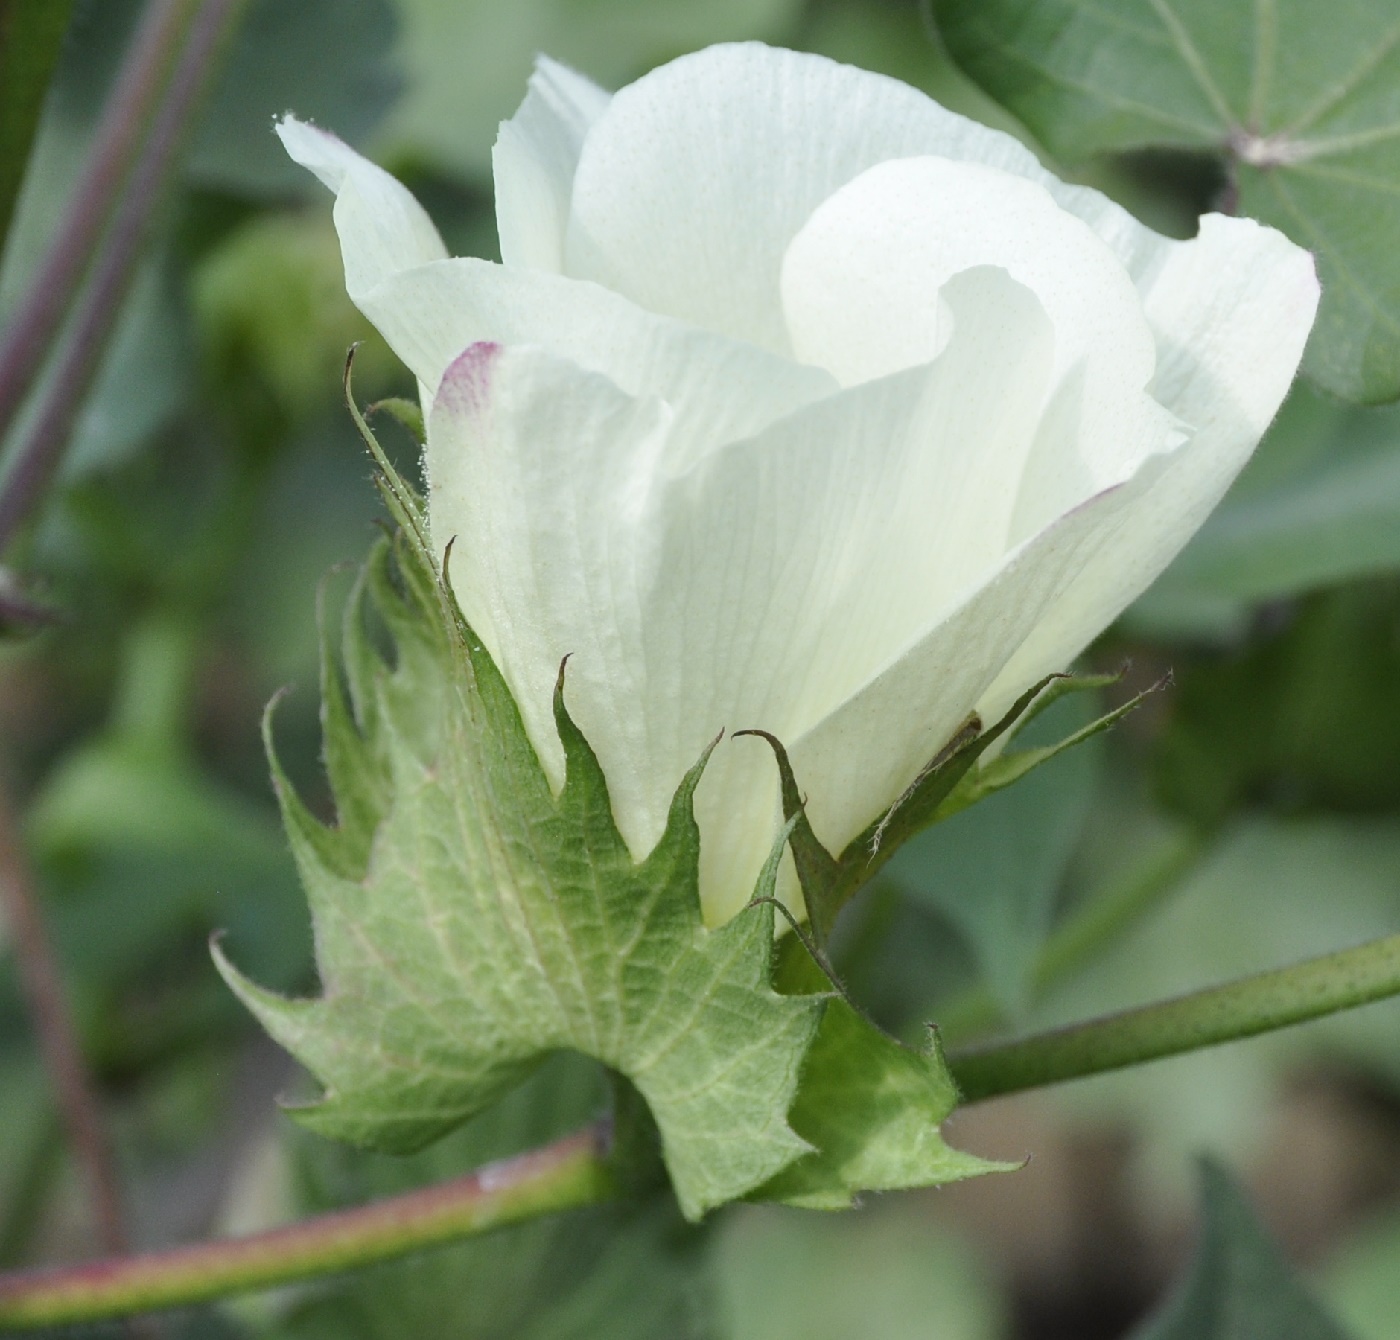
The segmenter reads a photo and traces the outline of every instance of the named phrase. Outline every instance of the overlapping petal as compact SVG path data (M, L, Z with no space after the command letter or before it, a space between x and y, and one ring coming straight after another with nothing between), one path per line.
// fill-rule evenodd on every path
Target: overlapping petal
M502 124L492 154L498 232L502 261L507 265L557 272L562 268L564 232L578 159L586 133L608 105L609 95L584 77L554 61L540 57L530 82L527 96L515 116Z
M904 83L817 57L748 43L711 47L658 68L617 94L587 136L575 178L565 255L568 273L596 280L647 307L784 352L789 348L778 281L782 255L820 202L866 169L888 159L929 153L1040 172L1029 153L1009 137L955 116Z
M471 258L455 258L395 274L359 300L362 309L425 386L436 388L447 366L465 347L478 342L537 345L588 370L604 374L630 395L660 397L673 408L679 425L669 441L675 466L716 445L752 434L771 421L836 389L835 379L817 367L804 366L752 346L647 311L597 285L539 271L513 269Z
M335 195L334 220L341 242L347 291L358 306L362 297L386 279L401 270L443 259L448 254L434 224L411 193L389 174L352 150L334 135L289 116L277 123L276 131L292 159L315 174Z
M1033 437L1054 355L1049 323L1034 296L997 269L965 274L949 291L956 322L953 340L933 364L860 385L812 405L676 474L663 467L677 416L658 400L628 396L610 381L530 347L474 346L444 376L430 424L431 519L435 537L456 536L451 573L464 609L504 667L532 736L556 776L562 764L548 703L559 661L569 654L569 706L603 761L621 830L639 855L657 839L675 783L718 730L762 726L794 741L818 788L851 808L837 821L824 800L814 814L839 838L881 812L967 712L1095 543L1122 503L1106 494L1005 561L1002 541L979 528L983 506ZM709 917L721 921L746 899L773 837L775 784L770 756L753 742L739 739L717 750L697 799L702 830L702 889ZM861 724L877 699L886 715L875 730Z
M1145 311L1158 340L1158 369L1152 387L1155 397L1192 428L1190 443L1174 456L1152 489L1134 501L1118 542L1095 559L1052 607L988 695L983 708L992 715L1010 703L1025 684L1067 665L1159 575L1210 513L1247 460L1293 381L1315 314L1320 293L1312 257L1276 231L1250 220L1208 215L1194 241L1164 244L1158 264L1142 277Z
M1015 138L949 112L920 92L894 79L812 55L746 43L714 46L664 65L618 93L589 131L575 176L564 263L570 273L597 280L646 306L780 350L788 348L778 279L782 256L816 206L868 168L891 159L929 155L995 167L1042 185L1061 207L1085 220L1133 274L1153 263L1164 240L1098 192L1061 183Z

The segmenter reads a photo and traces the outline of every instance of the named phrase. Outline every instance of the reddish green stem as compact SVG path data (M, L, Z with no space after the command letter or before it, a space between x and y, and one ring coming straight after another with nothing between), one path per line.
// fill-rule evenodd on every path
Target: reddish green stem
M0 341L0 439L4 436L48 351L109 220L142 144L142 135L164 87L187 26L192 0L151 0L101 118L99 131L73 196L48 251Z
M539 1150L487 1166L465 1177L360 1207L324 1215L258 1235L77 1266L0 1276L0 1330L15 1331L102 1320L195 1303L354 1269L542 1215L601 1203L616 1194L606 1156L606 1131L601 1124Z
M217 56L241 12L245 0L176 0L177 12L192 4L194 11L183 31L187 36L141 142L141 148L73 318L72 331L58 357L41 402L0 489L0 552L5 549L44 493L56 471L115 324L194 113L215 66ZM0 352L0 426L5 420L7 394L22 395L27 383L7 381L12 374ZM26 346L15 359L21 372L30 367L35 352ZM17 340L33 342L22 315L17 321Z

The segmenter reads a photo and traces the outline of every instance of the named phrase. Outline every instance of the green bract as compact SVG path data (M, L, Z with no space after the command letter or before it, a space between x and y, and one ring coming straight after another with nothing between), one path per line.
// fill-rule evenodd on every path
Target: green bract
M562 667L554 708L568 763L563 789L554 796L495 664L461 616L428 551L419 503L392 474L385 490L403 530L376 546L352 593L343 627L344 687L329 646L323 669L325 756L340 820L329 828L312 817L273 761L278 795L314 917L322 998L292 1001L256 987L218 956L228 982L274 1037L304 1062L325 1087L319 1102L295 1109L305 1125L330 1136L397 1152L421 1147L486 1107L556 1049L576 1049L619 1071L642 1093L659 1128L664 1157L682 1207L690 1217L779 1179L759 1194L811 1204L846 1205L855 1190L947 1182L991 1167L946 1148L936 1131L957 1096L940 1056L915 1054L879 1032L815 977L816 991L781 996L772 985L775 874L786 833L781 827L750 906L718 930L702 923L698 887L699 837L691 802L708 750L677 790L665 834L645 861L634 863L613 822L606 783L590 747L569 717ZM392 657L379 649L372 631L377 620L393 639Z

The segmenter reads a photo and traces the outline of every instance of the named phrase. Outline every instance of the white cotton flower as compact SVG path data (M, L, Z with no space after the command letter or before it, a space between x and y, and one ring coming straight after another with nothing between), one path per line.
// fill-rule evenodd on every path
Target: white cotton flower
M550 692L568 654L568 706L602 761L619 829L638 858L658 840L679 779L718 732L760 727L786 742L818 837L837 851L890 805L974 710L991 721L1040 676L1063 668L1150 583L1196 530L1253 450L1294 376L1319 298L1312 258L1277 232L1249 220L1207 215L1189 243L1160 238L1096 192L1059 183L1010 137L954 115L902 83L817 57L748 44L716 47L673 61L611 97L574 73L542 59L518 115L502 126L494 156L502 264L448 258L433 226L407 190L331 136L288 118L278 129L289 152L333 189L349 294L418 377L427 418L430 527L439 550L455 539L450 574L460 605L504 672L547 771L563 780ZM777 770L764 742L740 737L717 748L697 795L705 915L716 924L745 904L776 833Z

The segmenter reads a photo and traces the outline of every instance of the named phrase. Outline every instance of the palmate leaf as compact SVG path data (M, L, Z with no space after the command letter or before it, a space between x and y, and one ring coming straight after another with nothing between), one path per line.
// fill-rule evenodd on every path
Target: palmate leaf
M953 56L972 77L1023 121L1055 155L1070 163L1100 152L1160 146L1216 152L1228 163L1241 211L1274 225L1317 254L1323 297L1304 367L1323 387L1347 399L1371 403L1400 399L1400 265L1393 240L1400 228L1400 16L1391 0L1078 0L937 0L940 29Z

